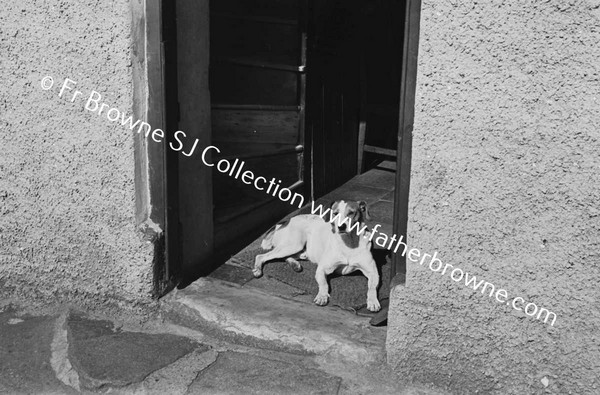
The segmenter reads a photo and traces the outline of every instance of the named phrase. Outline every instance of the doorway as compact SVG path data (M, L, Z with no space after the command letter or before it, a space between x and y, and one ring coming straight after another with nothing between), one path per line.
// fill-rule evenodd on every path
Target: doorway
M305 204L332 191L363 171L375 167L385 159L396 159L360 150L360 125L368 125L363 143L380 146L387 152L401 151L400 135L407 130L398 121L402 116L401 86L406 61L404 40L407 0L360 1L356 0L221 0L208 5L208 1L177 6L177 112L178 128L199 139L201 145L219 147L219 152L212 159L213 163L220 159L243 160L255 173L270 179L302 196ZM179 225L171 235L178 233L179 260L167 259L167 267L178 273L180 287L209 272L254 240L277 221L298 208L204 165L199 159L178 156L177 198L171 190L167 197L178 204L168 204L177 214L169 223ZM202 19L194 18L180 8L203 10ZM203 127L196 126L193 119L203 119ZM398 192L389 198L396 204Z

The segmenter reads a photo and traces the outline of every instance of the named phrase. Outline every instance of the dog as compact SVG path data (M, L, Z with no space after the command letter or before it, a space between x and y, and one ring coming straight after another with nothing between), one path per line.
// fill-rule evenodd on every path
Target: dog
M263 273L263 265L268 261L285 258L295 271L300 272L303 268L296 258L309 260L317 264L315 278L318 284L319 289L314 301L318 305L323 306L327 304L329 299L327 276L335 272L344 275L360 270L368 279L367 302L367 309L373 312L379 311L381 307L377 297L377 288L379 281L379 276L375 261L371 252L371 241L366 226L359 228L366 221L370 218L365 201L351 202L340 200L332 203L330 207L331 218L338 218L328 222L318 215L310 214L298 215L286 221L278 223L266 233L261 245L262 249L271 251L256 256L253 272L254 277L261 277ZM354 229L364 229L361 235Z

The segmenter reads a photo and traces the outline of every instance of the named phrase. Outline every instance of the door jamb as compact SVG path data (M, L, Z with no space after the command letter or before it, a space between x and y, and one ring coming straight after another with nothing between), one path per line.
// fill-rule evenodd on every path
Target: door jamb
M196 140L198 147L209 147L212 143L211 118L211 103L209 87L210 38L209 27L209 0L163 0L165 4L176 3L176 55L178 128L186 134L185 139L189 148ZM214 256L213 192L212 181L212 168L202 162L199 150L192 156L188 157L186 149L175 153L178 161L178 178L183 181L178 184L178 238L179 239L181 279L185 281L177 285L182 289L186 282L192 281L212 267ZM211 150L206 156L206 161L212 161ZM175 133L173 129L167 134Z
M148 140L143 133L134 133L135 220L146 241L154 244L154 255L152 265L152 298L160 298L176 286L178 279L176 268L179 260L178 249L173 247L173 241L177 239L171 231L177 201L171 194L167 195L167 190L172 190L177 181L176 173L177 167L173 165L174 157L166 142L161 144ZM167 99L173 94L165 85L167 76L165 72L168 65L165 49L162 0L146 0L131 3L132 23L133 112L136 118L143 120L154 129L168 130L168 126L172 125L172 114L168 114Z
M411 164L412 140L417 74L418 52L420 25L421 0L406 0L401 84L399 116L399 123L396 165L396 182L394 201L393 233L407 238L408 208ZM399 284L405 284L406 278L406 256L402 254L393 254L392 259L390 289L392 293L394 287Z

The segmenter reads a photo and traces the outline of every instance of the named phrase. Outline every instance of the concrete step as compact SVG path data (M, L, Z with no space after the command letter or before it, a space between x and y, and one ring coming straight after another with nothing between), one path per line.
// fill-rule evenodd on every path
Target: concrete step
M161 307L165 318L173 323L210 334L229 342L279 351L326 356L341 361L363 364L382 362L384 358L385 329L369 326L369 318L357 316L345 311L330 306L322 307L279 297L253 287L247 287L211 278L201 278L183 290L176 290L161 300Z

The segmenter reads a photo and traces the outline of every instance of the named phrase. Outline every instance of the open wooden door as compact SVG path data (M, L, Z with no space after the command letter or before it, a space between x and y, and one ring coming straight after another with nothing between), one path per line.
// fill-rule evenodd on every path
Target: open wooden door
M246 162L245 168L269 180L273 179L281 186L304 195L304 111L306 46L305 11L304 0L219 0L210 2L210 79L212 130L212 143L222 151L213 161L223 158L237 158ZM296 208L267 193L230 176L213 171L213 187L215 248L230 252L262 232L276 220Z

